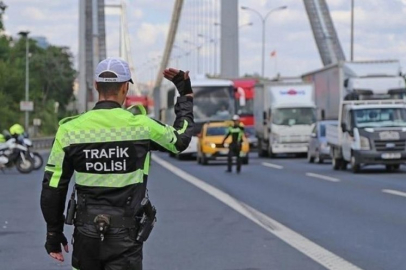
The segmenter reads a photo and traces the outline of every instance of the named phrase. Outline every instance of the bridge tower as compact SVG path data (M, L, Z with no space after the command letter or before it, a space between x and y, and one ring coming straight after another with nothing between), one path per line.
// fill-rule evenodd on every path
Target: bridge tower
M79 74L78 78L79 84L77 111L81 113L91 108L97 99L97 93L93 87L94 75L94 71L95 67L100 60L106 58L105 22L105 4L104 0L81 0L79 4Z
M316 44L318 48L320 56L324 66L341 61L345 61L345 56L339 40L327 5L326 0L304 0L304 3L307 13L312 29Z

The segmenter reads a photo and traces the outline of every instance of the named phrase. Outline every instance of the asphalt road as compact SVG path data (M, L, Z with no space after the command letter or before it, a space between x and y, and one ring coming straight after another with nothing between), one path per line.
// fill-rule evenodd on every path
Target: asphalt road
M305 159L292 158L260 159L252 156L250 164L244 167L240 175L225 173L225 163L219 163L207 166L197 165L195 161L179 161L159 153L152 165L149 183L149 194L158 211L158 222L144 249L144 270L179 269L206 270L333 269L406 269L406 235L404 231L406 220L403 209L406 205L406 172L405 168L395 173L386 173L381 167L372 167L359 174L353 174L348 171L333 171L330 164L308 164ZM34 172L28 175L21 175L13 169L0 174L0 269L36 269L40 270L69 269L69 255L66 263L58 264L50 259L44 249L45 227L39 207L42 172ZM66 235L70 236L72 228L66 227Z

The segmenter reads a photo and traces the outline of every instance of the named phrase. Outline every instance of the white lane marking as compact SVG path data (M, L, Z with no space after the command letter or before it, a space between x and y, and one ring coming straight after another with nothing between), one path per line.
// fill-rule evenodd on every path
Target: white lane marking
M283 241L323 266L328 269L335 270L362 270L358 267L329 251L294 231L268 216L249 206L243 203L226 193L210 185L196 177L180 169L166 161L154 155L151 158L160 165L187 182L206 192L207 193L236 211L267 231L274 235Z
M262 162L262 165L268 167L278 169L283 169L283 166L267 162Z
M310 172L306 173L307 176L317 178L323 180L334 182L340 182L340 180L336 178L331 177L319 174L311 173Z
M406 192L396 191L398 190L383 189L382 192L390 194L399 196L406 197Z

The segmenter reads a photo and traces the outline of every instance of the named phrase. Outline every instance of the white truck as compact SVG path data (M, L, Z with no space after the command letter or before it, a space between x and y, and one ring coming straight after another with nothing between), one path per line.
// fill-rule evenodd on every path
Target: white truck
M313 84L305 83L300 83L266 82L257 85L255 89L254 106L254 112L255 132L258 139L258 154L262 157L267 155L272 158L277 154L283 154L287 153L302 154L307 153L309 137L316 121Z
M331 125L326 127L326 135L328 144L330 145L333 169L346 169L349 162L354 173L359 172L362 166L377 164L386 165L386 170L397 170L401 164L406 162L406 104L404 99L406 91L405 81L401 74L399 61L390 60L386 61L340 62L317 71L303 75L303 80L315 83L316 103L320 118L329 120L338 119L338 125Z

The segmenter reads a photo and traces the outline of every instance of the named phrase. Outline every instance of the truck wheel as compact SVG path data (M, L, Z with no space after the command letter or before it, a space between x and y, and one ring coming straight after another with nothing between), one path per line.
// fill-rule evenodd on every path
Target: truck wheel
M332 165L334 170L339 170L341 167L342 160L338 158L332 158Z
M358 164L354 156L351 156L351 168L353 173L359 173L360 171L360 164Z
M272 150L272 148L273 147L269 146L268 153L268 157L273 158L275 157L275 155Z
M314 161L314 157L312 157L310 152L308 149L307 155L307 159L309 163L313 163Z
M347 169L348 162L344 160L341 161L341 165L340 169L344 171L345 170Z
M400 164L396 164L394 165L386 165L386 171L391 172L399 170L400 166Z
M257 148L258 153L258 157L266 157L267 155L267 151L263 150L262 145L263 144L261 139L258 139L258 150Z

